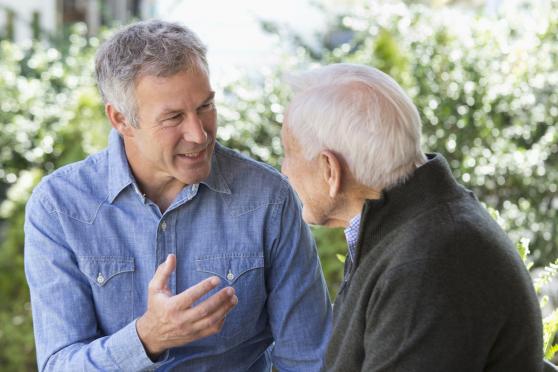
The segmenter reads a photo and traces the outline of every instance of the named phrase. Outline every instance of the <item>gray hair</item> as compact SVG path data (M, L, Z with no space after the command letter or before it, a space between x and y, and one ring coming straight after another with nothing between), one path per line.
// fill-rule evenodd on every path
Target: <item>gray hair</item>
M427 159L421 150L421 121L417 109L405 92L391 77L377 69L368 66L348 64L334 64L287 77L287 81L295 93L287 111L285 122L303 150L304 157L309 160L315 158L322 149L329 149L343 156L352 174L361 184L381 190L391 187L403 181L412 173L416 166L424 163Z
M101 46L97 53L95 63L97 83L105 104L110 102L135 128L139 125L137 115L137 107L134 91L138 78L145 75L161 77L170 76L184 70L200 68L209 73L206 55L206 48L195 34L187 28L178 24L155 20L137 22L124 28L116 33Z

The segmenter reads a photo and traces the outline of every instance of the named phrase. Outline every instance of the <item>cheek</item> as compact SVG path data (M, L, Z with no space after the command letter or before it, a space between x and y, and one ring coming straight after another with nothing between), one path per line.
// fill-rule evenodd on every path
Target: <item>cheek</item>
M158 136L151 138L147 145L151 147L152 151L156 152L160 158L167 157L172 157L176 150L180 145L182 137L180 131L169 128L169 130L159 134Z
M204 128L207 133L212 135L212 137L215 137L217 129L217 118L216 111L211 112L213 113L209 113L202 119L204 127Z

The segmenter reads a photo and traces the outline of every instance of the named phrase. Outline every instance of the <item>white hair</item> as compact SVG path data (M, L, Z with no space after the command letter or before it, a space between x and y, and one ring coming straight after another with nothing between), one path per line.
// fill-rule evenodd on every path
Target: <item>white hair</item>
M111 103L135 127L139 126L137 115L138 110L134 92L137 79L142 76L149 75L160 77L165 77L173 75L183 70L189 70L198 68L207 73L209 72L206 56L206 48L197 36L188 28L178 24L157 20L150 20L135 23L123 28L117 32L101 46L97 53L95 62L97 83L103 99L105 103Z
M421 150L421 121L417 109L405 92L391 77L377 69L368 66L348 64L333 64L300 74L288 76L286 80L294 91L294 96L287 110L285 123L302 149L304 157L309 160L315 158L321 150L328 149L341 155L347 163L350 171L357 181L364 185L381 190L391 187L403 181L414 171L415 167L424 163L427 159Z

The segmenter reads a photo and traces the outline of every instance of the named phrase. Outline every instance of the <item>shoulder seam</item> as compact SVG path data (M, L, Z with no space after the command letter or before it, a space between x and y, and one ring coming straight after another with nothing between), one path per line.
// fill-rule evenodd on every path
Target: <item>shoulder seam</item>
M217 147L216 149L221 155L225 156L230 159L239 161L252 167L266 171L270 174L279 179L286 182L284 178L277 169L272 166L261 161L249 158L245 158L238 153L236 153L236 150L229 149L225 147L222 149ZM228 151L223 150L228 149ZM229 153L230 151L234 153Z

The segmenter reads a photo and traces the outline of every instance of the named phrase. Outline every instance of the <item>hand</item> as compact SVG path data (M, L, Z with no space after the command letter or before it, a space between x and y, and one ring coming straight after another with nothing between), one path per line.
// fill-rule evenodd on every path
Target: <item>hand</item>
M192 341L215 334L221 330L226 314L237 304L238 300L232 287L225 288L194 307L194 303L220 283L220 279L214 276L202 281L179 294L172 296L168 284L169 278L176 266L176 259L175 255L169 255L164 263L158 267L148 287L148 302L147 311L137 320L136 325L137 332L150 358L154 360L162 353L169 348L183 345Z

